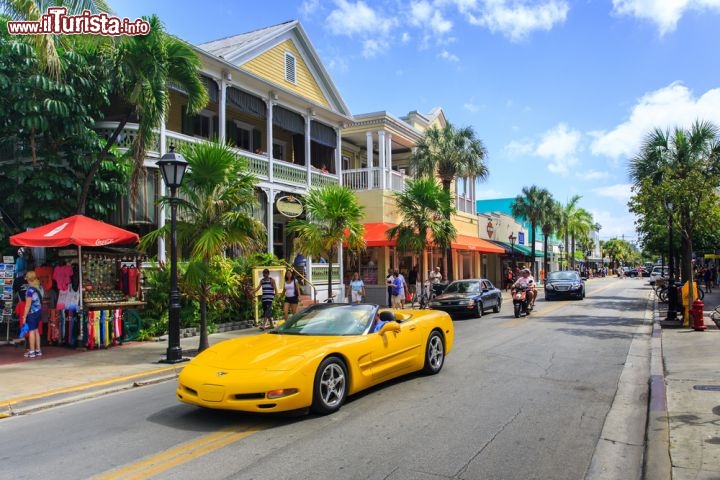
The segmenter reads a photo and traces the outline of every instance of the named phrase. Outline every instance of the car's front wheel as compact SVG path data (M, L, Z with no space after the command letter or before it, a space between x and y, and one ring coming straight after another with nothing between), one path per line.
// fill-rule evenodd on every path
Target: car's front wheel
M481 318L483 315L483 303L478 301L476 304L475 315L477 318Z
M437 331L433 331L428 338L426 346L425 361L423 372L427 374L437 374L443 368L445 353L443 336Z
M316 413L323 414L328 414L336 411L341 407L345 400L347 395L347 369L345 363L338 357L331 356L323 360L316 373L314 383L314 392L311 410Z

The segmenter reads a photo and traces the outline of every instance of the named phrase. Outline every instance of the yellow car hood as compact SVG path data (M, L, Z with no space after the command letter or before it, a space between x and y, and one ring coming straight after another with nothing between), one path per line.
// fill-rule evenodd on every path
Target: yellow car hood
M355 342L359 337L289 335L281 334L268 333L259 335L224 341L206 350L191 361L191 365L230 370L266 370L285 371L302 367L304 361L324 352L330 344L337 348L338 344Z

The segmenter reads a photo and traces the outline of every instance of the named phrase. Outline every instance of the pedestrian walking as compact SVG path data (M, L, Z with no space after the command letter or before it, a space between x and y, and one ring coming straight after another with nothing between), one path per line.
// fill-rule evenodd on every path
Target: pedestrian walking
M365 296L365 286L363 281L360 277L359 272L355 272L350 282L351 298L351 303L357 304L362 302Z
M273 305L277 291L277 287L274 279L270 275L269 269L265 268L262 273L263 276L254 292L256 293L261 290L261 298L263 314L263 322L259 328L263 330L274 327L273 318Z

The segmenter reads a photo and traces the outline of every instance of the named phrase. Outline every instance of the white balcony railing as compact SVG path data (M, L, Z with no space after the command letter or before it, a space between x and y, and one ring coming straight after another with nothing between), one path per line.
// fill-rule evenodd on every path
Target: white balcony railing
M276 159L273 163L273 180L289 184L304 187L308 185L307 166L297 165ZM237 148L232 148L237 154L247 159L250 172L261 180L269 180L269 160L267 156L253 153L249 151ZM173 145L179 149L186 145L206 141L206 139L194 137L173 131L165 131L167 145ZM118 137L117 146L121 149L130 149L137 135L137 124L127 124ZM319 170L311 169L311 185L316 186L338 183L338 176L330 173L324 173ZM95 129L102 138L109 138L118 126L119 122L98 122ZM160 158L160 137L158 133L152 145L148 149L148 157Z
M380 168L376 167L370 169L366 168L362 169L343 170L343 184L353 190L382 189L382 172ZM411 178L399 171L392 170L387 178L385 189L398 192L406 190L406 183Z

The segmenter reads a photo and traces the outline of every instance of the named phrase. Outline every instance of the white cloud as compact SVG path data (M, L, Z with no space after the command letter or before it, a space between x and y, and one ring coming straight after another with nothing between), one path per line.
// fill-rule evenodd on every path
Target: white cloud
M600 171L592 169L584 172L578 172L576 175L577 178L586 181L592 181L603 180L609 178L609 172L605 171Z
M628 119L608 132L595 132L591 134L597 138L591 145L591 152L595 155L603 155L616 159L633 157L638 151L645 136L655 128L672 129L676 127L687 128L697 119L710 121L716 124L720 124L720 88L710 90L696 99L690 90L679 82L675 82L666 87L649 93L640 98L633 108Z
M564 0L549 0L539 3L535 3L525 0L484 0L480 7L474 2L463 0L457 2L458 9L463 13L471 24L487 27L491 32L498 32L507 37L512 41L520 41L526 38L533 32L537 30L549 31L556 25L562 23L566 20L570 5Z
M618 184L600 187L591 189L591 191L600 196L612 199L624 205L628 203L632 194L632 184L627 183L625 184Z
M487 188L483 186L479 186L476 190L476 199L480 200L485 199L489 199L506 198L511 195L504 192L497 190Z
M591 209L590 212L595 222L601 225L599 235L602 240L607 240L613 238L623 238L629 241L633 241L637 239L637 234L635 228L635 219L634 215L628 212L620 214L616 211L600 210Z
M481 107L473 102L474 101L468 101L463 104L463 108L468 111L472 113L476 113L481 110L480 109Z
M304 0L299 7L299 11L303 17L308 17L317 11L320 7L320 0Z
M579 131L569 129L566 124L560 123L554 128L544 133L540 142L535 151L535 155L552 160L548 165L548 170L554 173L565 175L570 172L571 168L579 163L576 154L579 148L582 135Z
M439 36L445 35L452 30L453 23L444 17L442 11L425 0L415 2L411 3L410 10L410 23L415 26L429 29L432 34Z
M439 55L441 59L442 58L451 62L459 62L459 57L458 57L454 54L447 51L448 50L443 50Z
M331 32L338 35L345 35L349 36L358 35L375 35L380 34L385 35L389 33L393 27L397 24L397 20L393 18L388 18L374 10L361 0L355 3L352 3L346 0L336 0L336 4L338 8L334 9L327 17L327 25Z
M511 158L525 157L532 154L535 151L535 147L533 143L528 141L512 141L503 148L507 156Z
M720 12L720 0L674 0L670 1L650 0L613 0L613 12L617 14L630 16L648 20L656 24L659 30L660 36L675 30L680 19L688 10L703 11L713 11Z

